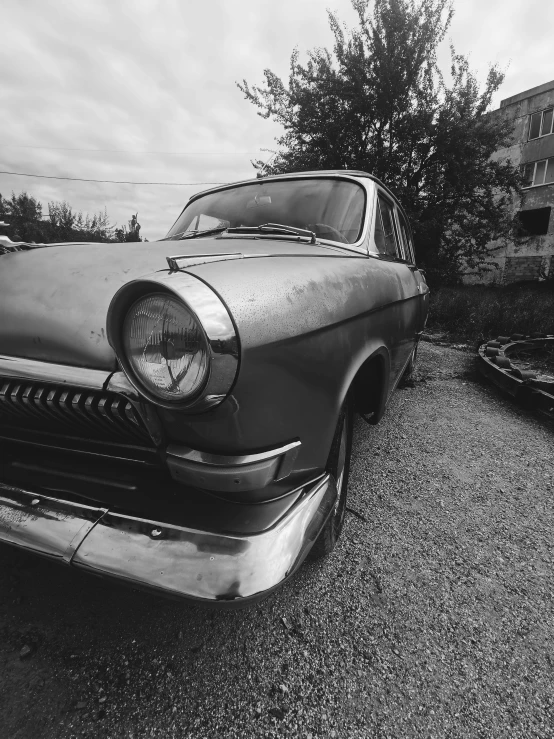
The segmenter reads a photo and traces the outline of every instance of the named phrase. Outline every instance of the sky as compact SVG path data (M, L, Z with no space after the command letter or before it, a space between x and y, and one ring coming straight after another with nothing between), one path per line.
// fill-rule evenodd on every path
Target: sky
M280 130L274 122L262 119L234 83L245 79L252 84L261 83L266 67L287 80L291 52L297 46L301 54L316 47L333 47L326 11L328 7L350 27L356 23L350 0L187 0L3 0L0 45L0 170L50 176L140 182L181 183L177 186L117 184L31 178L0 174L0 192L5 197L25 190L42 202L44 214L50 201L67 200L76 210L91 214L106 209L112 224L125 224L137 211L143 237L153 240L164 236L190 196L214 183L231 182L256 176L250 160L270 157ZM500 100L554 79L551 34L554 23L554 3L546 0L454 0L455 16L439 59L446 65L450 40L458 52L469 57L472 69L483 82L490 64L498 63L507 75L492 107L499 107Z

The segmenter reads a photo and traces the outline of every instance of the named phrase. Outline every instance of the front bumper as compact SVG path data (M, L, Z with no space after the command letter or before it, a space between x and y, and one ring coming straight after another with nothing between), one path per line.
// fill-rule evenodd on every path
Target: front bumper
M300 566L330 514L336 495L335 479L326 474L303 488L296 502L274 526L264 532L241 535L218 534L124 515L107 509L61 500L35 492L0 483L0 540L98 575L116 578L135 586L155 590L167 595L214 603L257 599L278 586Z

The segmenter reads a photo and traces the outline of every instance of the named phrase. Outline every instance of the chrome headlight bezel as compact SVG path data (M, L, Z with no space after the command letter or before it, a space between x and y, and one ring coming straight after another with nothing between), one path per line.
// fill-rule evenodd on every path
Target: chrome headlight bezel
M201 323L193 313L183 302L167 292L153 292L140 297L128 309L124 317L121 338L123 346L123 354L131 372L144 389L164 401L173 404L187 402L200 394L209 377L210 359L209 344Z
M117 292L112 300L108 311L107 324L108 340L115 352L121 368L136 391L145 398L158 406L174 410L186 410L190 412L201 412L220 404L231 391L237 376L240 356L238 334L229 310L215 291L199 279L186 272L158 273L153 277L128 283ZM208 353L207 377L195 395L184 399L164 399L148 388L134 372L124 350L123 329L125 318L131 307L139 300L153 293L163 293L183 304L197 322L207 341Z

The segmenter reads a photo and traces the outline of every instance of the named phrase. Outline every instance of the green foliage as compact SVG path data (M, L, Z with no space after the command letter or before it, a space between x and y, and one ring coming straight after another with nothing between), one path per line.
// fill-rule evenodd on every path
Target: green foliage
M81 212L75 213L66 201L49 202L49 216L50 224L57 240L62 236L61 240L68 241L92 241L109 242L114 240L114 228L110 224L106 210L97 214L83 216Z
M550 280L543 283L523 284L501 287L478 286L456 287L444 287L431 292L430 312L427 327L428 332L444 331L448 333L453 340L463 340L478 344L500 335L510 335L514 333L529 334L535 332L554 333L554 283Z
M115 229L116 240L121 243L124 242L141 242L140 234L141 226L138 220L138 213L133 215L131 219L128 223L128 228L124 225Z
M288 86L270 70L265 70L265 84L251 87L246 80L237 85L263 118L272 118L284 128L284 134L276 140L279 148L266 173L328 169L354 169L372 173L384 181L401 200L411 219L419 262L427 269L431 282L456 282L465 268L480 268L488 256L487 243L511 235L513 195L519 191L520 175L510 163L491 160L492 153L509 142L512 124L486 112L505 75L496 67L491 67L482 91L467 62L451 48L451 80L448 84L437 65L437 49L447 33L453 13L450 0L351 0L358 17L358 27L348 32L333 13L328 14L335 41L333 51L319 48L309 51L307 65L301 66L297 49L292 53ZM264 165L260 159L252 164L260 171Z
M41 203L24 191L18 195L13 194L9 200L0 196L0 218L9 224L8 233L12 241L25 241L39 243L51 243L72 241L85 242L91 241L102 242L113 242L115 228L110 225L107 212L90 215L75 212L66 201L48 203L48 217L44 218Z
M43 236L45 225L42 220L42 204L31 196L24 192L16 196L13 192L10 199L4 199L0 194L0 219L8 223L10 227L8 231L12 240L21 240L38 242L43 241Z
M114 233L115 237L115 241L119 243L128 242L140 242L141 238L139 237L137 232L133 230L128 230L124 224L123 226L116 228Z

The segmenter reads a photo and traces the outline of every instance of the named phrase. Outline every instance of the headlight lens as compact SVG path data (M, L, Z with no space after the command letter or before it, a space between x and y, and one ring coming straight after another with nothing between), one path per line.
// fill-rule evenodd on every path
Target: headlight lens
M197 320L184 304L167 294L155 293L139 299L129 310L123 323L123 348L131 370L145 388L163 400L182 401L196 394L201 388L208 374L209 364L208 344L204 332Z

